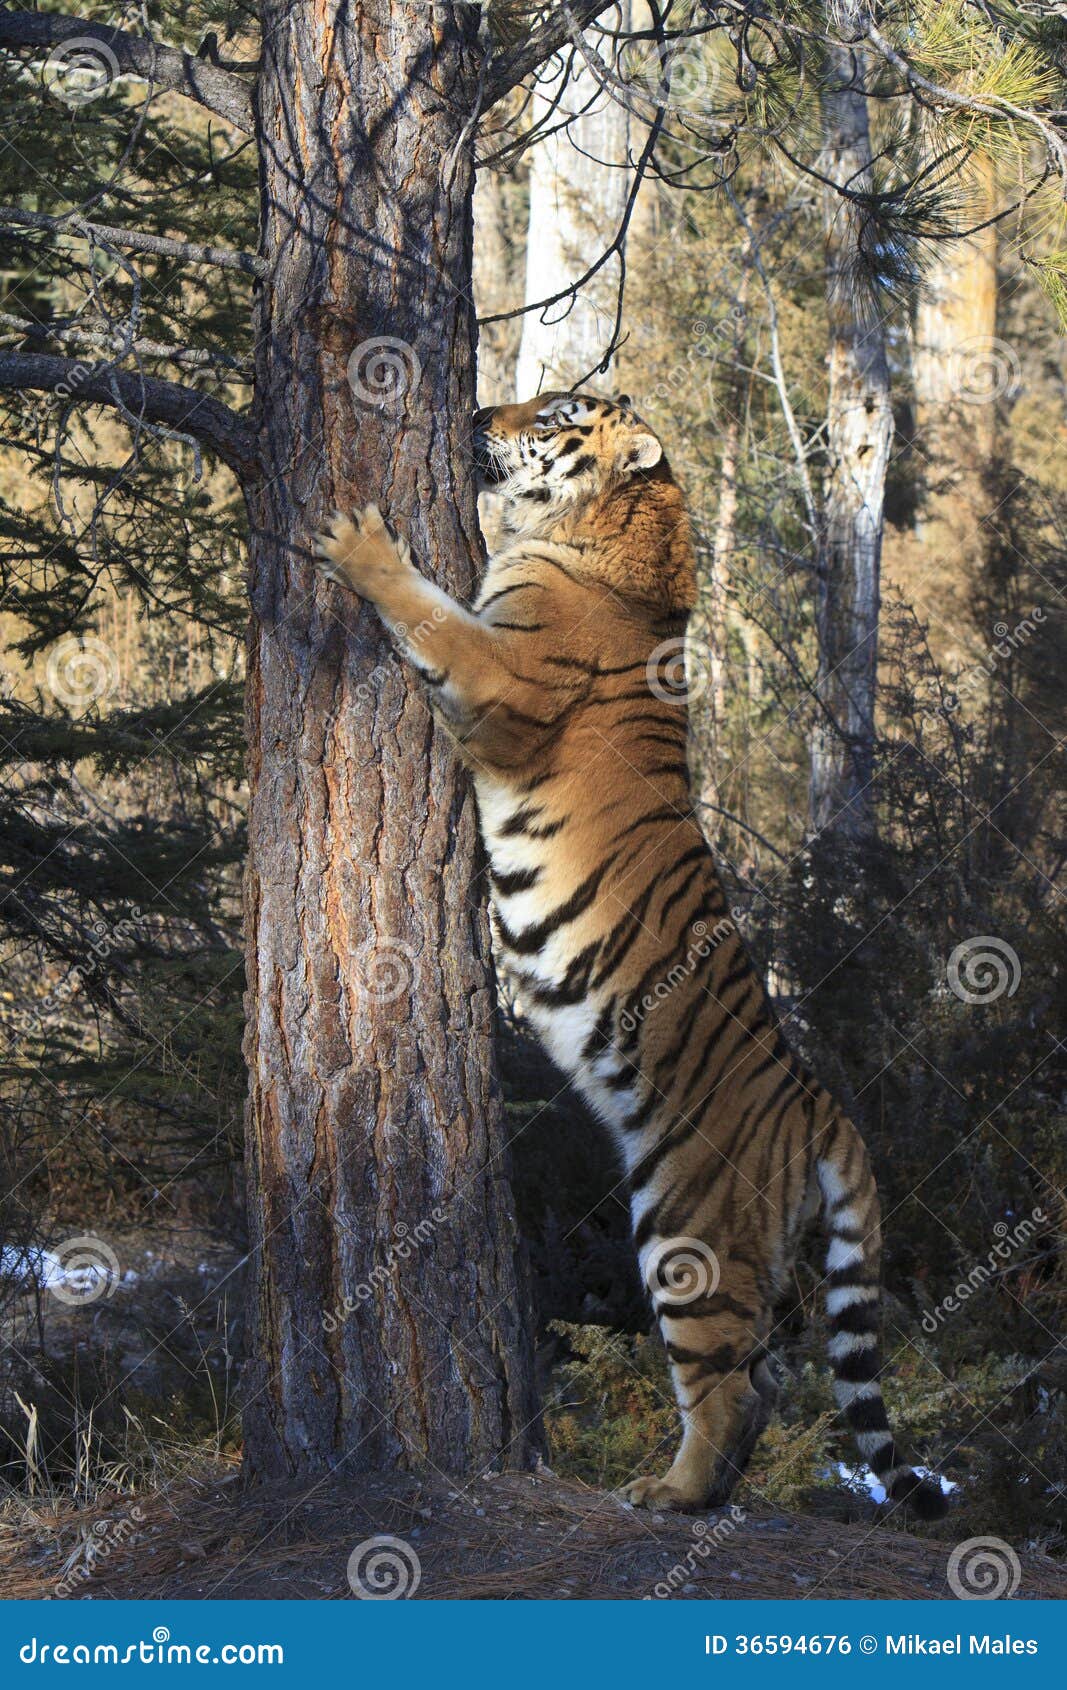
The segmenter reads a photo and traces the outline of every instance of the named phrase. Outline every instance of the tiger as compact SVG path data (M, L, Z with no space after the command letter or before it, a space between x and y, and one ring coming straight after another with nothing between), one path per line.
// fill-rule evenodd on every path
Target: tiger
M947 1509L939 1480L919 1476L897 1453L880 1386L880 1209L870 1161L858 1130L788 1045L732 915L690 794L683 639L697 593L694 542L684 499L658 437L625 399L557 392L475 413L472 456L479 486L501 497L500 538L469 608L423 576L376 506L334 518L316 545L321 574L374 605L471 773L488 864L499 956L545 1048L610 1133L626 1180L636 1254L665 1349L681 1423L681 1443L667 1472L634 1477L620 1492L631 1505L694 1511L726 1503L770 1419L780 1384L768 1341L804 1227L820 1210L827 1237L824 1283L835 1399L887 1497L931 1521Z

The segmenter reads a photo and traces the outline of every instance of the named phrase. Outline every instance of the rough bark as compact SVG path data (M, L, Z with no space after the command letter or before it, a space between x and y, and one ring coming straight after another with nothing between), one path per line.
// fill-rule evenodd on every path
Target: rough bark
M253 526L248 714L251 795L247 907L251 1290L245 1445L250 1473L267 1478L313 1475L337 1467L433 1467L456 1471L530 1459L539 1435L493 1056L493 983L487 924L477 886L476 818L468 786L370 608L315 580L308 549L330 510L375 500L410 539L421 566L454 591L470 589L479 545L474 492L464 465L474 392L470 289L472 162L468 121L476 109L480 61L475 8L267 0L259 91L264 254L273 266L259 301L256 404L267 474L250 496Z
M832 829L842 839L862 840L874 827L872 780L874 751L878 621L885 479L894 431L883 320L865 274L863 212L855 203L827 189L825 240L828 353L827 471L824 489L822 546L817 571L818 711L811 747L811 821L814 831ZM858 84L856 52L848 47L830 48L830 77L822 96L823 172L842 188L856 191L870 187L871 148L867 100ZM854 39L862 34L863 7L844 4L837 9L843 36Z

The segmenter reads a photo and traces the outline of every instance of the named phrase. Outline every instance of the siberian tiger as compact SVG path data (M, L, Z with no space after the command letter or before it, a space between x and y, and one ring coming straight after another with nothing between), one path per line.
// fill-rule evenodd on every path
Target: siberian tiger
M726 1500L769 1418L777 1388L766 1346L803 1225L820 1207L828 1239L825 1285L836 1396L865 1458L895 1502L907 1502L925 1519L945 1512L940 1484L920 1479L896 1452L879 1384L879 1201L864 1145L856 1129L787 1045L727 909L718 875L690 803L686 753L686 695L677 660L696 585L687 511L658 439L624 401L551 393L475 415L475 460L483 481L504 497L503 545L490 560L475 605L466 609L416 571L406 542L394 538L374 505L353 518L337 515L318 545L322 572L375 605L471 769L488 857L501 953L548 1051L611 1131L628 1179L636 1250L666 1348L681 1417L682 1443L666 1475L637 1477L624 1491L632 1503L694 1510Z

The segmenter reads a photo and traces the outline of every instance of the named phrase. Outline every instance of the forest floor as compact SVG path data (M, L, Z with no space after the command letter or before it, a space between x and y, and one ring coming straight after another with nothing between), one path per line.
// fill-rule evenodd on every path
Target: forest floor
M952 1599L946 1575L951 1542L918 1538L879 1522L853 1525L754 1508L737 1521L728 1510L701 1517L636 1512L611 1495L547 1474L507 1474L454 1488L442 1480L364 1477L347 1484L325 1479L312 1490L243 1492L235 1472L213 1483L202 1477L149 1495L102 1498L90 1508L27 1502L0 1522L0 1586L9 1600L62 1596L102 1599L352 1599L352 1579L370 1580L375 1546L394 1566L380 1571L387 1592L397 1587L421 1599L619 1599L888 1598ZM1023 1553L1017 1599L1067 1599L1067 1568L1041 1555ZM84 1576L86 1542L96 1545L91 1574ZM367 1546L368 1538L399 1539L390 1545Z
M191 1225L111 1235L122 1276L114 1292L80 1309L46 1295L44 1319L32 1297L8 1309L0 1326L6 1364L0 1394L0 1596L11 1599L295 1598L349 1599L377 1577L422 1599L952 1598L946 1570L954 1543L970 1534L948 1522L918 1537L868 1499L830 1490L804 1514L739 1495L739 1507L696 1516L634 1510L610 1492L544 1471L468 1480L333 1474L309 1489L244 1489L232 1403L241 1271L241 1251L223 1236ZM1017 1598L1067 1598L1067 1565L1037 1553L1022 1552ZM846 1505L850 1519L819 1513Z

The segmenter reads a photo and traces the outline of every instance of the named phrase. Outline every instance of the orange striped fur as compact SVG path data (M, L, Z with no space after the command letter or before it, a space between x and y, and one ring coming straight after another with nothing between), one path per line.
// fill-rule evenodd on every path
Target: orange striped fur
M668 1354L682 1422L682 1444L666 1475L637 1477L626 1489L632 1502L695 1509L727 1498L771 1412L777 1388L766 1348L804 1223L820 1210L829 1240L825 1279L836 1392L863 1455L898 1502L907 1499L927 1518L944 1511L940 1487L922 1480L896 1455L878 1383L880 1212L870 1165L858 1132L786 1044L728 911L713 860L691 808L686 757L686 701L677 658L695 591L694 558L684 501L656 438L625 402L554 393L476 416L474 449L484 479L505 496L504 536L470 610L422 577L373 506L355 520L340 516L320 543L323 572L375 604L472 772L491 871L500 954L547 1049L610 1130L629 1182L636 1249Z

